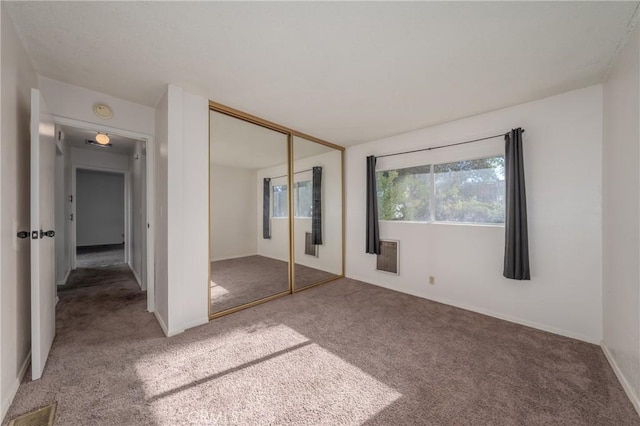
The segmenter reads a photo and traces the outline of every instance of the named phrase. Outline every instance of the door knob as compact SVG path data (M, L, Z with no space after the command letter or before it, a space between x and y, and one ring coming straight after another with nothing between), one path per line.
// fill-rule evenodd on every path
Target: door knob
M21 239L24 239L29 237L30 233L29 231L20 231L17 233L17 237Z
M46 231L40 230L40 238L42 238L45 236L50 237L54 237L55 235L55 231L53 230Z

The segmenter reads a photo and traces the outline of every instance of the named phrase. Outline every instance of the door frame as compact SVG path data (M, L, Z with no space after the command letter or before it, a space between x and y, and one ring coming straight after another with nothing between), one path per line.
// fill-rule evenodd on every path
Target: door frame
M78 170L85 170L103 172L120 175L124 175L124 256L124 262L130 265L131 255L131 225L132 221L131 198L131 184L130 171L118 169L90 166L86 166L79 164L72 164L71 190L74 201L71 206L71 210L73 217L71 228L71 262L73 271L77 268L77 175Z
M56 115L52 115L55 124L69 126L87 130L96 131L97 128L104 132L115 135L143 141L145 143L146 157L146 222L147 226L146 239L146 264L147 311L151 312L155 312L155 257L154 234L154 223L153 219L155 196L155 142L153 136L148 134L116 128L100 124L73 119ZM75 248L75 235L71 237ZM75 180L75 171L72 171L72 179ZM72 260L76 256L72 254ZM72 264L72 268L75 268L75 264ZM75 192L75 188L71 190ZM73 208L75 210L75 202Z

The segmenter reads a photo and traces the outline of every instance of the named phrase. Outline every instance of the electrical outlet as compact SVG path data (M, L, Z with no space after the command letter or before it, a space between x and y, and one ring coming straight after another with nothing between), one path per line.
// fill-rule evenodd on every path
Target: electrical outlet
M429 276L429 284L434 285L435 285L435 277L433 276Z

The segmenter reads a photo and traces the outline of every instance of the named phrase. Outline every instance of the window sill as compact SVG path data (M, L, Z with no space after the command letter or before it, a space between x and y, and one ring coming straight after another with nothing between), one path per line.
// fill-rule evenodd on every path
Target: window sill
M499 224L485 223L479 223L457 222L435 221L424 222L420 221L403 221L383 220L379 220L379 222L384 223L404 224L423 225L434 225L457 226L468 226L479 227L500 228L504 228L504 223Z

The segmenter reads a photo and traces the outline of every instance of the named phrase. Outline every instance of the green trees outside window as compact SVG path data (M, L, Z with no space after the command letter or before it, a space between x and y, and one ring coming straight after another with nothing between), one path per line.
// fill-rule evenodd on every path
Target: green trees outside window
M430 221L495 224L504 222L505 207L504 164L504 156L494 157L432 165L428 165L377 172L378 211L380 220L429 222Z

